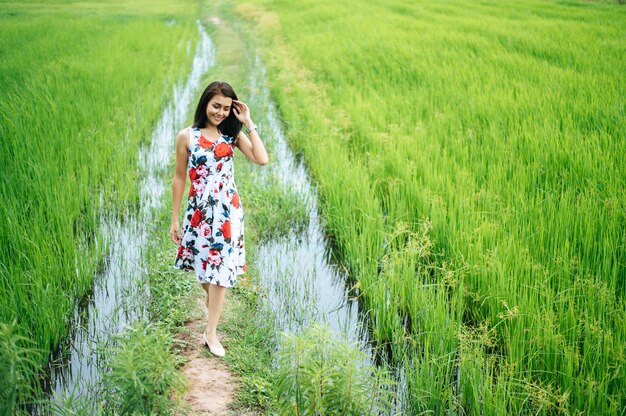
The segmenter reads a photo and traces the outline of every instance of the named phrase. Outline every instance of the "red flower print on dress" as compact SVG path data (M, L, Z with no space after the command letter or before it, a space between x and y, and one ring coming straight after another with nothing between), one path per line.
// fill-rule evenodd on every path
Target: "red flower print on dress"
M179 249L179 253L180 253L179 257L182 259L185 259L189 260L193 259L193 254L189 248L181 246ZM181 249L182 247L182 251Z
M198 209L196 209L191 219L190 224L193 228L197 227L204 218L204 216L202 212Z
M206 182L200 179L196 181L193 181L193 185L196 190L196 194L202 194L206 185Z
M231 148L225 143L220 143L214 147L214 153L217 158L221 158L231 156L233 155L233 152Z
M239 208L240 206L240 200L238 192L235 191L235 192L232 199L232 203L235 208Z
M207 149L211 147L214 143L207 139L203 136L201 136L198 143L201 147Z
M242 269L245 273L247 270L247 265L244 263L243 267L242 265Z
M204 178L209 172L208 168L204 165L202 165L197 168L197 174L198 178Z
M188 271L195 271L198 281L202 283L210 283L229 287L235 284L238 276L245 272L245 262L243 205L237 192L233 174L234 154L234 139L223 134L213 143L201 134L200 129L192 127L190 131L190 142L188 154L188 174L191 180L191 186L183 223L181 238L175 262L176 268Z
M221 229L223 235L225 239L230 240L231 238L231 225L230 221L227 220L222 224Z
M203 222L200 228L200 233L205 237L210 237L211 235L211 227L208 223L204 222Z
M218 266L222 263L222 259L220 255L220 250L215 249L211 249L210 251L209 249L208 262L209 262L214 265Z

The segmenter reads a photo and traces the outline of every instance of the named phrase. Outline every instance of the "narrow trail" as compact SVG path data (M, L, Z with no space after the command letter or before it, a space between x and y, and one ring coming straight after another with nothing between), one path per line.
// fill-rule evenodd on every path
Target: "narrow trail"
M189 360L182 368L181 371L187 379L188 390L182 399L190 405L193 415L213 415L222 416L231 415L228 405L233 399L236 389L236 384L234 380L234 376L222 358L211 356L203 342L202 335L206 322L205 314L202 314L186 323L186 331L182 332L180 337L190 346L181 354ZM205 310L203 297L197 298L198 308ZM227 338L222 334L218 332L221 340L227 346Z
M251 49L247 51L253 58L246 80L249 93L248 102L259 125L264 126L263 141L275 161L265 166L254 179L262 182L274 176L288 190L297 194L305 203L309 217L307 229L303 232L294 232L259 244L253 267L258 274L261 286L267 295L265 301L273 312L277 331L299 333L313 322L327 323L338 335L355 342L369 355L371 351L367 337L359 318L359 305L351 288L346 286L347 275L333 264L328 243L324 235L323 219L318 216L317 191L302 161L297 159L287 143L284 130L275 105L270 94L266 70L255 50ZM185 339L192 346L184 354L189 360L181 370L187 379L189 391L184 398L190 405L194 414L228 415L235 414L228 406L237 393L236 376L230 372L222 359L210 356L201 339L204 326L204 316L200 316L186 325L190 332ZM232 27L217 16L207 17L207 23L220 28L227 33L231 33ZM220 333L218 328L218 334L228 353L228 340ZM216 50L221 46L220 35L215 35ZM202 297L197 300L201 311L205 311ZM230 303L227 299L223 308L229 309ZM216 68L223 64L217 61ZM244 415L238 410L236 415Z
M212 356L203 342L202 335L206 325L206 307L204 303L204 293L196 299L198 313L191 317L185 325L186 329L179 334L178 338L184 341L188 347L180 354L188 360L180 370L185 377L188 389L182 399L188 404L193 415L209 415L222 416L235 415L234 411L230 409L229 405L234 399L237 388L235 376L230 370L223 358ZM216 16L207 17L207 23L216 26L223 24L222 20ZM218 336L228 352L228 339L224 333L220 332L218 327ZM227 313L229 305L227 300L224 306L223 316ZM238 410L237 415L247 415Z

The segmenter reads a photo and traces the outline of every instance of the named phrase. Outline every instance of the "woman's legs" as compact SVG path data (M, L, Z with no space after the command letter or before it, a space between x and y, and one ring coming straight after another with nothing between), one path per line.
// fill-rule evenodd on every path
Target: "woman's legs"
M208 310L208 321L206 331L207 340L211 346L221 346L217 336L216 330L220 317L226 291L226 287L205 283L201 284L207 293L205 302Z

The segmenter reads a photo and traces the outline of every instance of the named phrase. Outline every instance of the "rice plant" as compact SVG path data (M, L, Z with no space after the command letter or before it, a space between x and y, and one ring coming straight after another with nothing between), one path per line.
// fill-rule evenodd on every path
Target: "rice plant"
M16 322L15 333L28 338L44 353L33 357L40 367L68 332L68 325L78 299L86 293L103 261L105 246L100 230L100 215L106 212L121 216L138 207L137 157L139 145L149 140L152 126L167 99L173 83L187 70L195 45L197 4L191 1L127 2L122 1L82 3L60 0L46 2L3 3L0 19L0 181L1 217L0 232L0 324Z
M406 366L410 410L478 414L617 414L624 411L626 336L625 268L626 250L625 188L626 119L623 103L626 92L623 27L626 23L626 9L612 2L552 1L487 2L386 0L374 3L357 0L288 2L279 0L248 0L233 6L263 50L270 80L293 146L303 153L319 187L326 223L371 315L372 333L380 347L389 345L395 361ZM423 239L423 224L428 224L427 239Z

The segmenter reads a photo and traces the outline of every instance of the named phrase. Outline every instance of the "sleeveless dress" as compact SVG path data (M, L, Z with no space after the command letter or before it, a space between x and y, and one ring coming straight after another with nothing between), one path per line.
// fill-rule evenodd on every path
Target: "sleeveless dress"
M205 138L198 128L191 126L188 153L188 171L191 183L182 231L182 239L174 263L175 268L187 271L194 271L199 282L231 287L236 283L237 277L246 271L244 238L244 215L242 206L234 179L234 152L235 142L233 138L222 135L214 142Z

